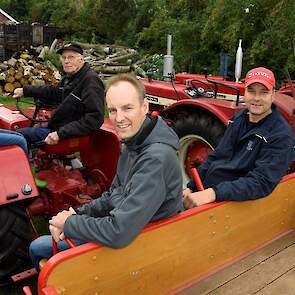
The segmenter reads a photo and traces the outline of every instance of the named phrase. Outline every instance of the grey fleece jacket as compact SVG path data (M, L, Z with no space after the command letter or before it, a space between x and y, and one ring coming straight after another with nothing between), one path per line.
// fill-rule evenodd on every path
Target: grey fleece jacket
M182 199L182 176L176 153L178 146L178 136L166 124L160 117L154 118L147 117L138 133L131 139L125 142L118 162L117 171L109 191L104 193L101 197L77 209L78 214L68 217L65 223L64 232L67 237L85 242L97 242L113 248L118 248L126 246L134 240L147 223L171 216L183 210Z

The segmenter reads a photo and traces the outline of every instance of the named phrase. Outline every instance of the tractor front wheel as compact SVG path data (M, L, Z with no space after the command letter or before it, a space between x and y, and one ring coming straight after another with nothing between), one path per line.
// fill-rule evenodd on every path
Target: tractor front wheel
M177 114L170 120L171 126L175 131L180 139L179 158L181 166L184 186L186 185L190 177L190 171L192 167L197 167L204 162L205 162L208 156L217 145L224 134L225 127L219 120L209 113L197 112L187 113L183 112Z
M29 245L32 239L32 233L29 216L26 213L25 204L14 203L7 205L2 205L0 208L0 275L0 287L12 283L10 276L19 272L31 266L31 262L29 257L28 250Z

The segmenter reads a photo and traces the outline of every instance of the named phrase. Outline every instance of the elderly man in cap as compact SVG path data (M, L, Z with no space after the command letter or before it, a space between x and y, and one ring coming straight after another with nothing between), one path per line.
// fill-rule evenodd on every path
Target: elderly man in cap
M252 69L247 73L245 81L245 93L244 97L246 109L239 112L229 121L229 125L225 133L223 138L215 150L208 158L206 162L197 169L206 190L198 192L196 186L192 180L187 184L187 188L183 192L184 207L187 209L197 206L216 201L241 201L261 198L270 194L274 189L282 177L286 173L294 152L294 139L293 134L289 126L281 116L277 107L273 104L274 96L275 78L273 72L265 68L261 67Z
M52 116L46 127L19 128L18 132L22 133L26 139L29 145L35 142L44 140L48 144L56 144L62 139L79 136L88 135L99 129L103 122L104 118L104 85L97 75L83 59L83 50L79 45L70 43L58 50L65 75L59 86L27 86L15 89L13 97L16 98L23 96L35 97L39 98L45 102L53 102L59 104Z

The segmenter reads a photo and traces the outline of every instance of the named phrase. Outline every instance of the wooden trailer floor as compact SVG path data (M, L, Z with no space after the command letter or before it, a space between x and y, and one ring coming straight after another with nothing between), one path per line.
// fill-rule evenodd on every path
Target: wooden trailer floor
M295 231L273 242L251 255L193 286L176 294L187 295L206 295L204 294L216 295L295 295Z

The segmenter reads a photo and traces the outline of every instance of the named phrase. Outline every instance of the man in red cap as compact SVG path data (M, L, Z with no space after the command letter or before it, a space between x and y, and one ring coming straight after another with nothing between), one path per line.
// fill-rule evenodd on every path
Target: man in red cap
M277 107L273 104L274 96L275 78L273 72L263 67L251 69L247 74L245 81L245 93L244 97L246 109L239 112L229 121L229 125L225 133L223 138L215 150L208 158L206 162L199 167L198 171L206 190L198 192L193 180L188 183L186 188L183 192L184 207L187 209L197 206L216 201L240 201L260 198L269 195L274 189L281 178L286 172L291 161L294 151L294 139L293 134L289 126L281 116Z

